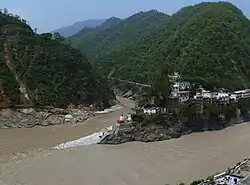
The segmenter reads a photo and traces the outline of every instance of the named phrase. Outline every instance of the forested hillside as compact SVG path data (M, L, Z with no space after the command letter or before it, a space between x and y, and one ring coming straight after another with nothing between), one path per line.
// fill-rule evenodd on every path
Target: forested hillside
M18 16L14 17L9 15L6 11L0 14L0 91L0 103L1 107L16 105L41 105L61 107L65 107L71 104L75 105L86 104L95 104L99 106L105 107L109 106L109 101L115 98L106 81L93 68L87 60L87 58L77 50L66 44L62 44L63 38L56 33L53 38L50 33L38 35L27 25L25 20L21 20Z
M89 58L93 58L99 50L100 46L97 44L101 44L105 42L106 37L108 37L110 33L110 29L113 28L115 28L121 21L121 19L114 17L111 18L105 21L105 23L95 28L85 28L83 29L73 36L68 38L68 39L74 47L75 47L79 48L82 52L84 51L88 57ZM99 42L102 41L101 43Z
M142 72L146 72L145 69L149 68L148 64L147 55L148 45L144 42L154 41L154 37L162 34L156 31L168 22L170 16L153 10L148 12L140 12L124 20L112 18L108 20L100 26L92 30L91 33L86 34L87 29L84 29L73 37L69 38L74 46L78 46L81 51L86 53L92 63L97 65L101 69L103 70L104 74L108 74L114 67L116 69L114 75L115 76L119 76L123 79L141 80L144 78Z
M152 53L154 58L161 56L156 63L158 66L165 59L166 63L177 71L194 80L205 84L210 87L225 87L231 89L250 87L250 75L249 71L250 63L250 22L238 8L229 3L222 2L218 3L202 3L197 5L184 8L172 16L166 31L166 39L157 39L158 44L151 47L150 53Z
M91 62L101 68L106 75L114 68L116 69L114 76L121 79L126 79L141 82L146 82L151 79L155 72L164 66L170 71L177 71L190 80L204 84L208 87L223 87L231 89L238 89L250 86L250 74L249 70L250 64L250 23L241 10L229 3L225 2L217 3L202 3L192 6L185 7L170 17L170 16L154 11L144 12L136 14L107 29L102 30L98 27L82 37L77 34L72 41L73 45L77 39L77 45L82 52L86 52L90 58ZM85 48L92 48L90 50Z

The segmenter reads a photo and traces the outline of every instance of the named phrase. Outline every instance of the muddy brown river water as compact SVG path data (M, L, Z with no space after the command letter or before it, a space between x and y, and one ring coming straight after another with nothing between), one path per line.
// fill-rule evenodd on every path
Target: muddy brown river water
M121 99L122 103L129 107L124 108L108 114L101 115L78 125L62 125L44 128L18 129L14 129L0 130L0 185L108 185L155 185L174 184L182 182L187 182L211 175L218 171L224 170L242 160L250 155L250 125L247 123L228 128L220 131L212 132L196 133L176 139L154 143L141 143L137 142L124 144L116 146L98 145L94 145L65 150L50 150L48 149L60 143L85 136L97 131L104 127L112 124L122 112L127 112L133 105L132 101Z

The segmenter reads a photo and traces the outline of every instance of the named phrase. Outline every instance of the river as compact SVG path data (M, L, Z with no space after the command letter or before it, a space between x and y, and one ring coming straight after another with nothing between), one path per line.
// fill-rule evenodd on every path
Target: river
M250 152L250 125L246 123L215 132L196 133L176 139L154 143L140 143L138 142L128 143L116 146L100 145L94 145L64 150L54 150L48 149L63 142L82 137L88 135L114 123L121 113L129 111L133 104L130 100L121 99L120 101L128 107L106 114L98 116L83 123L78 125L61 125L52 127L24 129L14 129L0 130L0 184L12 185L16 184L23 185L81 185L83 184L90 185L155 185L174 184L182 182L189 182L196 179L210 175L218 171L224 170L249 156Z

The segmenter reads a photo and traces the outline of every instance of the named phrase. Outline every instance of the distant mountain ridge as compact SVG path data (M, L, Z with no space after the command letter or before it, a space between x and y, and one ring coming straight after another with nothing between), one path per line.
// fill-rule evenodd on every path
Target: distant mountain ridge
M52 32L52 33L57 32L59 32L61 36L66 37L68 37L74 35L78 32L84 28L93 28L102 24L107 20L105 19L90 19L88 20L75 22L75 23L69 26L64 27L57 29L53 31Z

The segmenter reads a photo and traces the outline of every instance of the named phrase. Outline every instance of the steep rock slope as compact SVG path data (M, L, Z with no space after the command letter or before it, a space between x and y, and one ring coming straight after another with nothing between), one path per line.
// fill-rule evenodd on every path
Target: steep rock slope
M37 105L48 106L65 107L71 104L75 105L90 104L95 104L98 106L105 107L109 106L109 101L115 98L106 81L92 67L85 57L77 50L68 45L62 44L60 38L53 39L51 34L46 34L36 35L32 30L24 21L20 21L17 17L13 17L0 12L0 37L1 41L0 46L0 103L2 107L20 105L29 105L33 106Z

